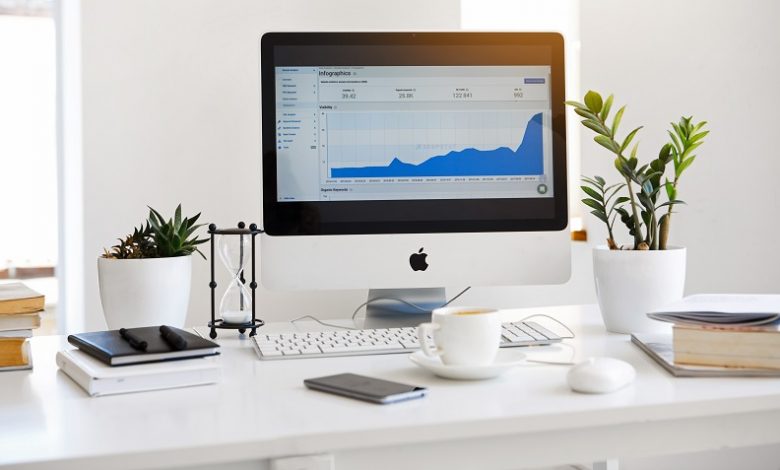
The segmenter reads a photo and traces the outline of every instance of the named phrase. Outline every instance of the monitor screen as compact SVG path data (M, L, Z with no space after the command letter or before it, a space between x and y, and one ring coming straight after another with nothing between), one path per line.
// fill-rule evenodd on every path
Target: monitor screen
M563 43L559 35L548 33L271 33L264 35L261 48L264 196L264 229L273 235L300 235L537 230L561 229L566 226L565 143L563 108Z
M276 95L277 201L351 201L553 197L552 178L550 65L537 66L351 66L275 67Z

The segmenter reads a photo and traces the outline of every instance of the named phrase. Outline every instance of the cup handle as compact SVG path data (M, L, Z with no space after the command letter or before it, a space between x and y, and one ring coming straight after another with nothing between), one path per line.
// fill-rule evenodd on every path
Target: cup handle
M441 327L437 324L431 323L423 323L418 326L417 333L421 351L428 357L437 357L441 355L443 351L435 346L428 338L429 331L432 337L433 331L437 330Z

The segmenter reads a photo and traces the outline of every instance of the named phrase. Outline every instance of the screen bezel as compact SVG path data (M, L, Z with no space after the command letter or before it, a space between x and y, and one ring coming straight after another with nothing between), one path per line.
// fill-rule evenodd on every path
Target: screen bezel
M263 200L263 229L270 235L325 235L464 232L546 231L564 230L568 224L564 87L564 53L562 36L557 33L473 33L469 32L425 33L338 33L265 33L261 39L261 77ZM551 115L552 119L553 197L532 198L357 201L277 201L277 181L275 67L287 65L329 65L333 64L291 63L276 64L275 51L276 46L329 46L341 46L438 46L450 48L454 46L544 46L550 48L549 64L528 64L514 57L502 57L495 63L464 63L463 59L450 63L432 59L433 65L551 65ZM405 62L402 57L392 57L392 65L420 65L418 57L416 63ZM345 63L337 65L377 65L370 63L352 64ZM390 65L386 57L379 65ZM470 219L463 219L464 214L469 214Z

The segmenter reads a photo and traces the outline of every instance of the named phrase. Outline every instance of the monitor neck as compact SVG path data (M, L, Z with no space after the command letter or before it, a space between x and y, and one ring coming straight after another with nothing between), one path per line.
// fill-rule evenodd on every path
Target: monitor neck
M407 288L405 289L370 289L368 293L368 302L363 328L388 328L414 326L430 320L432 310L442 306L446 303L445 288ZM402 302L396 299L400 299L408 303Z

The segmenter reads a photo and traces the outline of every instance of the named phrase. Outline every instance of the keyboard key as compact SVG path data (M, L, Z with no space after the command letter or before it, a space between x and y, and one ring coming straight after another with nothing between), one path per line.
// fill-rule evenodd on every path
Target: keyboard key
M528 326L532 328L549 339L559 338L558 337L558 335L543 327L537 323L533 322L527 322Z
M518 324L517 327L525 333L530 336L535 340L546 340L547 338L534 330L534 329L522 324Z

